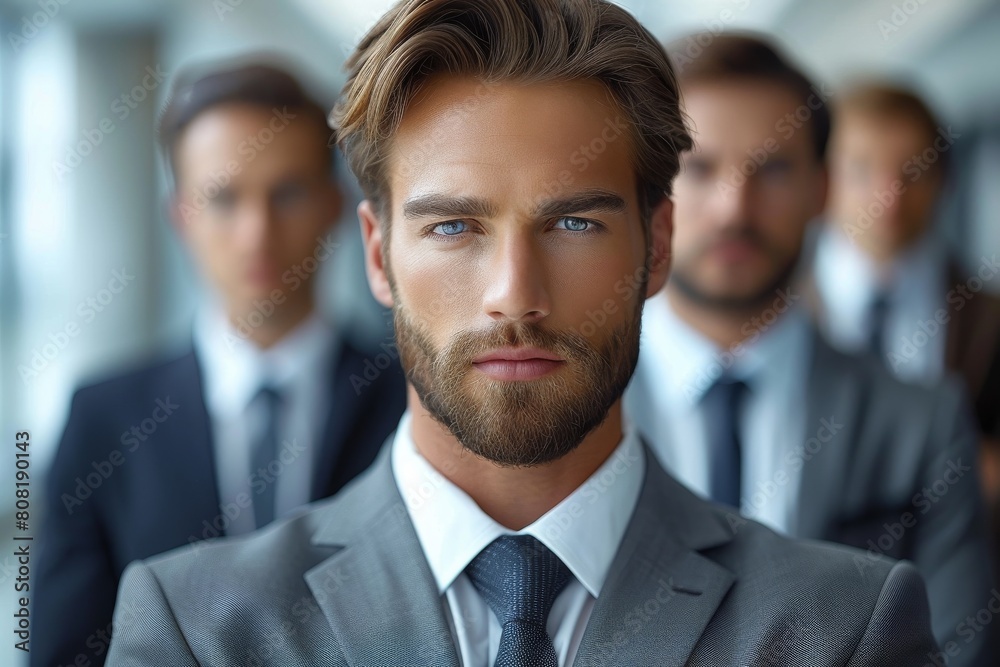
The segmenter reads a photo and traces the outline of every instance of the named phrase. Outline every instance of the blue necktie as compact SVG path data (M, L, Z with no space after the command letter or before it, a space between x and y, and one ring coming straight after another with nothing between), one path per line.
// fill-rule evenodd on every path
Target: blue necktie
M264 386L255 398L254 404L263 414L262 422L263 426L253 447L251 455L251 475L260 475L259 470L266 470L277 459L279 438L278 423L281 396L273 387ZM262 479L264 487L260 492L254 494L252 502L256 528L260 528L274 520L275 514L275 501L277 480L273 478L273 474L269 472Z
M886 293L880 292L875 297L869 307L869 349L877 356L881 357L886 350L884 342L885 332L890 306Z
M742 398L747 388L744 382L735 380L722 375L708 391L702 400L709 445L709 493L713 501L740 508L742 464L741 442L739 424L739 409Z
M529 535L509 535L498 538L477 555L465 570L475 587L497 617L502 627L502 632L495 667L557 667L557 660L553 643L547 632L546 625L549 612L557 596L570 581L571 573L558 557L534 537Z

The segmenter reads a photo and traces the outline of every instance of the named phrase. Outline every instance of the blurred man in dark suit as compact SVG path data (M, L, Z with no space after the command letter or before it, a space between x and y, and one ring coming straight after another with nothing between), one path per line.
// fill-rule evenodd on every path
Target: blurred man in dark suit
M914 561L927 581L935 634L942 648L959 652L953 664L979 664L986 654L986 633L975 633L968 645L957 626L987 602L991 591L983 511L975 465L975 431L960 389L949 385L929 389L904 385L875 363L834 351L819 335L809 318L794 279L808 223L823 210L827 184L825 153L830 124L824 93L765 41L745 34L692 39L702 47L696 57L687 57L681 41L674 45L686 113L692 121L696 149L684 157L675 188L675 229L672 273L665 294L650 299L643 317L643 350L625 405L668 469L694 490L792 536L843 542L869 551L856 565L864 569L877 553Z
M930 383L951 371L961 377L974 401L980 429L984 436L983 469L987 490L995 502L1000 497L1000 300L994 295L1000 287L1000 260L995 252L979 252L976 266L963 268L934 231L932 222L949 169L956 132L951 126L941 124L926 104L913 92L893 85L870 82L854 86L837 95L837 120L831 142L831 192L828 223L819 235L812 274L814 303L824 329L837 345L847 350L869 350L882 358L893 373L907 381Z
M331 495L368 466L398 421L405 403L404 380L392 353L359 349L348 326L336 326L317 309L313 277L335 247L329 237L341 207L324 111L288 72L266 65L239 65L178 78L158 130L173 180L172 219L211 290L197 316L191 348L181 356L78 390L47 485L48 518L43 533L34 608L33 665L104 664L119 577L129 562L208 537L252 531L314 499Z

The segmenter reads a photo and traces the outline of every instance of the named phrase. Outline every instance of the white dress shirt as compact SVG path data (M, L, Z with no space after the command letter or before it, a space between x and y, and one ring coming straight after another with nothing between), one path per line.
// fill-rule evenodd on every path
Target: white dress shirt
M818 237L814 273L824 313L821 319L824 332L834 345L845 351L856 352L868 349L872 326L871 307L877 295L882 292L887 300L883 345L885 365L904 381L932 383L938 381L945 371L946 327L934 322L937 312L946 308L947 256L937 241L929 233L882 269L838 228L826 223Z
M335 331L322 315L314 314L277 343L263 350L241 336L232 326L220 308L208 304L201 309L195 322L194 345L202 374L205 402L210 421L220 501L220 514L228 519L227 534L240 534L255 529L253 506L239 502L242 493L254 499L253 484L259 477L251 470L252 448L266 428L260 402L254 401L263 386L274 387L282 396L278 415L280 472L275 476L275 518L285 515L310 500L314 468L329 410L332 356L338 348Z
M741 513L785 532L795 525L799 474L788 465L786 456L807 440L804 393L812 349L808 318L793 305L772 324L759 327L757 341L725 351L680 319L672 310L664 293L646 301L643 317L638 373L626 392L624 407L666 469L696 493L709 498L710 451L702 399L722 372L747 383L748 389L740 411L739 427L743 454L741 470Z
M391 460L394 477L443 600L444 609L463 667L491 667L495 661L502 631L499 621L463 571L487 545L504 534L528 534L534 536L560 558L574 576L556 599L548 618L547 626L560 666L571 666L593 608L638 499L645 473L644 450L634 430L629 428L614 452L590 478L550 511L520 531L511 531L490 518L469 496L438 472L416 449L411 434L411 417L408 411L402 417L392 445Z

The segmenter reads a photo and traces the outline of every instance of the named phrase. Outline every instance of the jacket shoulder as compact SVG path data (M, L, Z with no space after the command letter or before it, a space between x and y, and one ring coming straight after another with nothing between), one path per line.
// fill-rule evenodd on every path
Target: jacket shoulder
M861 660L861 664L899 664L898 655L921 655L934 650L927 593L923 579L912 563L833 543L789 538L751 520L741 519L746 523L738 525L732 543L708 555L734 572L736 576L727 613L739 617L750 613L758 625L758 633L769 636L773 644L801 646L807 652L816 650L811 659L830 658ZM818 631L826 637L822 646L807 647Z
M144 364L133 366L124 370L88 381L74 392L73 403L88 407L99 405L109 400L134 400L137 395L143 395L155 390L167 382L176 378L185 379L198 379L199 367L193 350L189 349L182 352L159 356Z

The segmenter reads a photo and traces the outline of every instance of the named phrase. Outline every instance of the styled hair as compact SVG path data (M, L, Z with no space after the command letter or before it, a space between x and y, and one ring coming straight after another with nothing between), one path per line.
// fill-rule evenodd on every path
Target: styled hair
M282 67L262 62L236 63L203 65L187 68L176 77L167 102L158 121L157 134L172 176L177 182L175 150L183 132L197 116L219 105L234 103L258 106L269 110L276 107L286 107L296 112L297 120L317 123L317 149L325 150L329 168L333 168L333 147L332 134L327 125L325 108L310 97L296 78Z
M648 222L649 212L670 192L671 182L679 170L679 154L693 146L680 111L676 78L666 52L656 39L622 8L605 0L401 0L364 36L346 64L348 78L339 101L329 118L348 164L385 225L389 183L385 165L391 142L409 103L429 78L438 74L469 75L488 85L507 81L537 83L592 79L603 83L632 128L630 139L644 221Z
M742 81L765 82L779 85L791 91L799 101L809 109L810 115L806 122L810 128L815 155L819 161L824 162L831 131L831 114L823 95L819 93L808 77L785 57L777 47L762 36L749 33L701 33L670 43L667 48L676 64L682 88L699 83L725 83Z
M928 146L935 140L941 127L938 117L916 92L904 86L881 81L871 80L854 82L839 93L835 105L835 110L838 115L850 114L878 121L894 121L905 118L915 121L926 135ZM948 151L940 151L938 163L943 171L947 171L949 158Z

